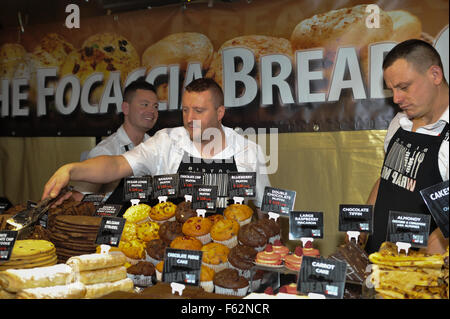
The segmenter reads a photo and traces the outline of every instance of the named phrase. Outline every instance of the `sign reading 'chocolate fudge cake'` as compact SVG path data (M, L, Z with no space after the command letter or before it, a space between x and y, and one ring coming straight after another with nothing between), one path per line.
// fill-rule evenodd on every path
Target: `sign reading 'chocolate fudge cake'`
M162 280L164 282L174 282L191 285L198 286L200 281L200 275L203 251L166 248L165 253Z
M296 193L295 191L281 189L269 187L265 187L263 197L261 208L261 211L266 212L270 212L275 213L289 217L289 213L293 209L295 201Z
M420 193L438 226L442 232L445 238L449 238L449 180L436 184L425 189L420 191Z
M315 238L323 238L323 229L324 225L323 220L323 212L292 211L290 213L289 228L290 230L289 235L289 239L292 240L308 237Z
M340 204L339 207L339 231L345 232L348 231L357 231L362 232L373 233L373 205L362 205L344 204Z
M430 215L410 213L406 212L390 211L389 213L387 235L387 241L395 243L399 242L411 244L412 247L422 247L427 246L431 217Z
M229 172L228 175L228 198L239 197L247 197L252 198L256 196L256 172Z

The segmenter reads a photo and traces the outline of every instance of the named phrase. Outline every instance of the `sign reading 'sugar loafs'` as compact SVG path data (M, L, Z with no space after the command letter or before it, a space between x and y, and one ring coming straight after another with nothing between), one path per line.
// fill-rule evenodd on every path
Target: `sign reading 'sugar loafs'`
M436 223L442 232L445 238L449 238L449 182L448 180L432 186L420 191L421 194Z

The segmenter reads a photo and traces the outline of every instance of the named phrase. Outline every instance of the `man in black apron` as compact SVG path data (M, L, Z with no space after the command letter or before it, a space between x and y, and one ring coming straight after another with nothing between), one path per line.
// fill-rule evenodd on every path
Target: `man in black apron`
M221 87L211 79L202 78L193 81L187 85L183 94L182 102L183 126L163 129L157 132L150 138L125 154L117 156L101 156L76 163L71 163L64 165L57 170L44 187L43 198L48 196L55 197L63 187L71 181L84 181L98 183L106 183L129 176L160 175L191 171L203 172L205 185L219 185L219 195L218 204L219 210L225 207L227 198L226 187L226 173L233 171L244 172L256 172L256 196L253 204L260 208L264 187L270 186L266 165L258 160L265 158L259 145L247 139L228 127L222 125L222 120L225 113L224 98ZM109 202L116 200L122 203L123 189L117 188L111 196Z
M436 50L429 44L420 40L409 40L399 44L390 51L384 61L383 66L385 83L393 92L393 100L402 110L393 120L389 127L387 137L391 138L388 144L380 178L375 185L368 200L368 204L374 204L374 233L368 238L366 249L369 254L378 251L382 242L386 241L389 211L396 211L426 214L430 213L420 194L420 190L448 179L448 144L449 124L448 114L449 96L448 85L444 76L442 63ZM428 247L428 253L443 253L449 241L444 239L433 218L431 218L430 235Z

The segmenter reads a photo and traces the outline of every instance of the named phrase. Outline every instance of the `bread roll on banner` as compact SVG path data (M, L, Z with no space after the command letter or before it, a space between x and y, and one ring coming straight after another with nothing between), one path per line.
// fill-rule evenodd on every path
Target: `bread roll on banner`
M147 68L147 72L158 66L180 65L180 75L183 79L189 63L200 63L202 70L207 70L212 60L214 51L213 45L208 37L204 34L193 32L183 32L169 35L148 47L142 55L142 66ZM168 83L164 82L157 85L157 92L158 98L162 101L168 101Z
M393 31L393 25L392 18L384 11L380 7L379 18L380 28L368 28L366 25L366 18L370 14L366 12L366 5L358 5L353 7L334 10L324 13L318 14L304 20L297 24L292 33L290 39L294 50L300 50L316 48L324 48L324 77L328 80L330 79L334 64L337 51L341 47L355 47L359 54L367 54L368 45L377 42L390 41Z

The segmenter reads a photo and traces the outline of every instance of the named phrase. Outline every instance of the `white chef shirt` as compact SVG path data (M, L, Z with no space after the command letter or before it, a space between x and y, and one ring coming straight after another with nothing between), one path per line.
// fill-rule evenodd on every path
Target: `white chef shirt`
M407 131L411 132L413 125L412 121L408 119L407 115L403 112L399 112L392 120L390 124L385 138L384 147L386 153L390 141L399 127ZM436 136L439 135L447 123L449 123L449 109L448 105L446 111L442 115L439 120L434 123L423 126L417 129L416 132L417 133ZM442 142L439 152L438 156L438 160L439 170L443 181L449 180L449 143L448 139Z
M187 131L184 127L176 127L162 129L157 132L145 142L141 143L133 149L123 155L127 160L132 169L135 176L150 175L176 174L183 158L184 152L193 157L201 158L201 155L191 140ZM261 208L264 186L271 186L268 178L265 158L259 145L242 136L229 127L222 126L223 130L225 134L226 146L222 151L215 155L212 159L229 159L234 156L238 172L256 172L256 195L254 199L254 205Z

